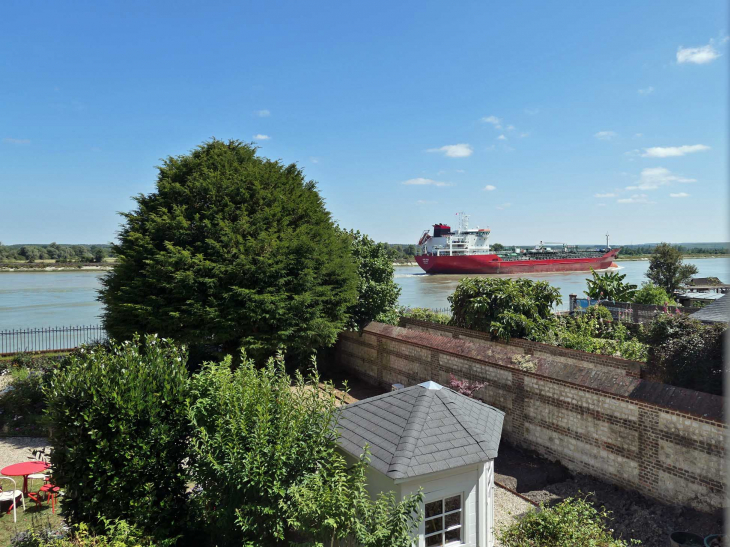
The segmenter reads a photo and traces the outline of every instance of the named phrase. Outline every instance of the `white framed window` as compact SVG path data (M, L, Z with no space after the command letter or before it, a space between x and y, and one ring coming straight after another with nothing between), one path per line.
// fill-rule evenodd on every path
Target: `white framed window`
M460 543L463 541L463 495L459 494L425 503L425 547L432 547L442 546Z

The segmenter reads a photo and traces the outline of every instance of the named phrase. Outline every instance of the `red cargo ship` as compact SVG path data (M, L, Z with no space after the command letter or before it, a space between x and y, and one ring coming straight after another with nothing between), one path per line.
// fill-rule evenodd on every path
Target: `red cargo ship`
M543 272L568 272L606 269L615 265L613 261L618 255L620 248L610 249L608 234L606 248L580 250L573 246L562 243L554 244L540 244L529 250L517 248L495 252L490 251L489 241L490 229L468 229L468 216L459 213L461 217L461 229L453 230L447 224L434 224L432 236L427 229L418 243L422 254L414 258L425 272L432 274L511 274ZM556 249L545 245L560 245Z

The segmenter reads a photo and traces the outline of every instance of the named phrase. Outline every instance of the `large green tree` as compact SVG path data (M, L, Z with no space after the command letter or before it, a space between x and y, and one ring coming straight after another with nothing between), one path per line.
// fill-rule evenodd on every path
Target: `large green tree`
M351 249L358 271L358 299L348 310L351 328L361 328L372 320L394 322L397 314L397 303L401 290L394 280L394 267L389 246L384 243L377 243L368 236L357 231L345 232L351 240Z
M631 302L637 287L636 285L625 282L626 274L620 274L617 272L606 272L601 275L591 268L592 279L586 279L588 290L584 292L590 299L605 300L616 302Z
M259 157L255 147L238 141L225 142L214 139L199 146L189 154L166 158L159 169L155 193L136 196L137 210L123 214L126 221L113 251L118 259L112 272L104 279L99 298L104 305L103 322L111 336L128 340L135 332L157 333L194 346L212 345L230 353L243 346L252 357L263 358L284 346L289 354L303 355L334 343L338 333L347 323L347 310L357 298L357 274L348 237L337 230L313 181L307 181L300 168Z
M649 268L646 274L647 278L667 292L671 297L677 289L690 280L692 276L698 273L697 267L691 264L684 264L680 250L666 243L661 243L655 248L650 260Z

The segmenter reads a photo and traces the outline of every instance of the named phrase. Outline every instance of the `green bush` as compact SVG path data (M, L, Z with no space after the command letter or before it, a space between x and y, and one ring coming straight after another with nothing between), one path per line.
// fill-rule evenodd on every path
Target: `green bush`
M651 305L665 305L676 306L677 304L667 293L663 288L650 282L644 282L639 290L634 293L633 300L634 303Z
M497 536L503 547L622 547L641 544L638 540L626 541L612 537L612 530L607 528L606 521L611 515L603 508L597 510L591 503L581 498L568 498L552 507L542 505L540 511L529 512L518 521L505 529L497 532Z
M627 274L620 274L617 272L607 272L600 274L591 268L592 279L587 279L588 290L584 292L590 299L604 300L616 302L631 302L637 286L624 282Z
M348 469L344 459L336 450L335 424L337 399L332 384L321 386L315 375L306 382L298 372L294 382L284 373L282 360L272 360L259 370L245 356L241 365L233 371L229 355L221 364L207 364L193 379L190 414L194 427L191 464L192 478L197 485L192 502L195 514L200 515L204 532L216 544L222 546L287 545L292 541L329 543L352 536L360 544L375 547L412 545L410 534L416 523L411 517L421 498L409 498L398 504L392 498L371 503L366 493L363 461Z
M389 323L397 322L397 303L401 290L394 280L394 268L388 245L383 243L377 243L367 236L357 231L344 232L351 242L351 250L353 258L357 266L358 282L358 300L346 310L349 316L349 328L354 329L360 329L373 320Z
M87 524L79 524L73 531L59 530L29 530L18 533L12 538L10 547L159 547L173 544L169 541L156 542L151 538L146 536L138 529L121 520L110 520L102 518L101 523L103 527L103 532L97 534L92 531Z
M650 323L645 336L650 347L648 369L650 373L665 383L672 385L719 395L723 394L723 347L726 324L706 325L694 319L689 314L679 314L660 314Z
M12 379L11 383L0 392L0 425L10 435L33 435L46 436L49 420L43 415L47 403L43 390L49 379L49 373L38 370L30 370L23 368L13 369L8 373Z
M133 333L156 333L188 345L193 350L213 346L236 356L241 346L262 363L283 345L289 355L307 358L319 348L332 346L348 321L347 310L357 300L357 274L348 239L335 226L314 181L308 181L300 168L259 157L255 147L236 141L223 142L214 139L199 146L189 154L163 159L154 193L136 196L137 210L124 214L125 222L113 251L118 257L110 274L103 278L99 299L104 305L103 323L110 335L118 339L129 339Z
M186 368L186 354L169 341L150 335L119 344L111 342L108 347L81 348L67 359L59 370L55 371L44 391L48 401L48 413L54 428L54 449L51 456L55 482L64 492L63 512L70 523L98 523L98 516L123 519L147 532L161 538L169 538L180 532L186 517L186 474L182 464L188 455L187 446L190 430L187 413L188 380Z
M553 307L562 302L559 290L546 282L538 282L522 278L514 279L492 278L464 278L459 283L453 295L449 297L453 315L451 323L456 326L490 333L507 340L512 337L526 338L547 332L553 325Z
M452 317L447 314L437 312L427 308L402 308L401 314L403 317L446 325L450 323Z

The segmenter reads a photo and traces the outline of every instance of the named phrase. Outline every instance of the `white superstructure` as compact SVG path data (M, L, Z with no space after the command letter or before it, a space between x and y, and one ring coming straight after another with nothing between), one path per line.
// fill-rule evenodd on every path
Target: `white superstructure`
M450 226L443 224L435 224L433 237L427 231L422 235L419 245L421 245L423 254L442 256L477 255L490 253L489 241L490 229L472 229L468 228L469 216L458 212L460 228L452 230Z

